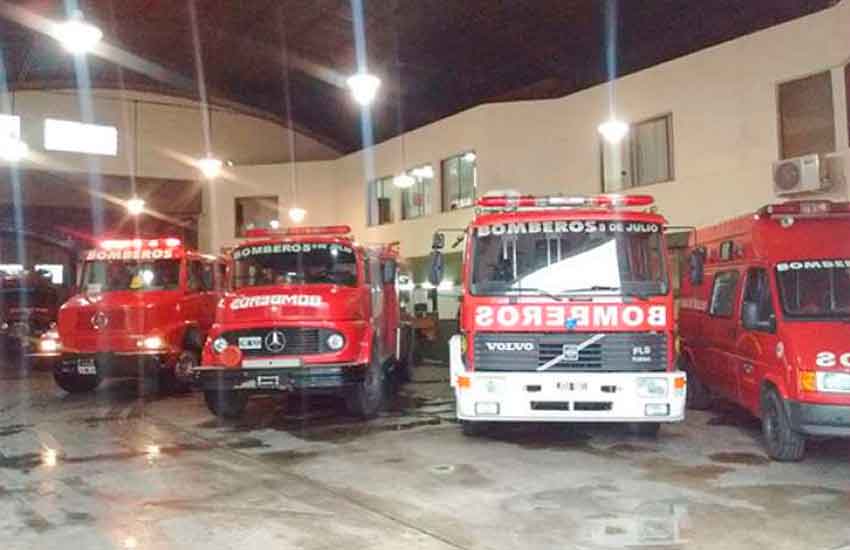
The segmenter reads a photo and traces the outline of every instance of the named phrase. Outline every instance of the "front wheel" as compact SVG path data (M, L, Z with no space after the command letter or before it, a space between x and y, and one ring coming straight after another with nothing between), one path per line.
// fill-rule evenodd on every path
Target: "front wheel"
M165 369L159 372L160 387L166 392L171 393L187 393L191 388L191 382L192 370L199 365L199 356L198 352L187 349L181 351L176 360L173 369Z
M655 438L658 436L660 429L660 423L656 422L637 422L629 425L629 431L636 436L650 438Z
M54 379L56 383L60 388L69 393L85 393L95 390L99 385L101 381L100 377L93 375L66 374L54 373Z
M371 359L363 378L346 396L346 407L351 415L364 418L375 417L384 404L386 376L378 354L377 346L373 343Z
M489 427L489 423L481 421L475 421L461 420L460 422L461 430L464 436L471 437L479 437L485 435L487 432Z
M222 418L233 419L241 417L247 405L248 397L247 392L231 390L208 390L204 392L205 403L212 414Z
M767 451L770 457L777 461L790 462L801 460L805 453L805 437L793 430L785 410L782 398L774 389L767 389L763 397L762 414L762 425Z

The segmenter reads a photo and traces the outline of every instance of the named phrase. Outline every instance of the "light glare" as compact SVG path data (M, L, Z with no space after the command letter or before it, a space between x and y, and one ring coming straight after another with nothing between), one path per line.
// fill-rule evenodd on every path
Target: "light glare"
M78 12L67 21L56 25L54 31L54 36L67 51L75 55L82 55L91 52L103 37L102 31L97 27L85 21L80 13Z
M395 176L393 179L393 184L397 187L403 189L409 188L413 186L416 182L415 178L411 174L406 173Z
M10 163L16 163L26 158L29 152L29 146L23 141L13 137L9 138L0 139L0 159Z
M207 156L197 161L197 166L206 179L214 179L220 175L223 164L221 160L208 154Z
M619 144L629 132L629 125L613 117L612 118L598 126L598 131L607 142L613 144Z
M145 208L145 201L138 197L133 197L126 202L126 208L129 214L135 216L139 215L143 213Z
M374 100L381 83L380 78L368 73L362 72L351 76L346 81L347 86L356 102L363 106L369 106Z
M289 211L289 216L291 221L297 224L302 222L305 218L307 213L305 209L298 207L292 207Z

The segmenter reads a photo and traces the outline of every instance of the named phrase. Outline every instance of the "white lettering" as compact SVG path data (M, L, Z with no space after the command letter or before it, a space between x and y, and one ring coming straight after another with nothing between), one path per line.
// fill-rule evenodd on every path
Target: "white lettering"
M633 327L641 325L644 320L644 313L643 309L637 306L626 306L623 310L623 323L628 326Z
M667 319L666 310L665 306L650 306L648 309L647 321L650 326L658 327L662 327L666 326Z
M476 325L482 327L490 327L493 323L493 308L489 306L479 306L476 310Z

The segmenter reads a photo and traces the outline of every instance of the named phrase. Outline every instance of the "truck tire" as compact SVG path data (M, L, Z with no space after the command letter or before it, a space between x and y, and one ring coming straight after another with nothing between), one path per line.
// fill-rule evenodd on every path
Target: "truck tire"
M415 352L415 331L411 328L408 332L406 349L404 358L399 358L400 362L400 377L402 382L411 382L414 377L414 371L416 363Z
M220 418L235 419L241 417L245 410L249 396L247 392L232 390L208 390L204 392L205 402L211 413Z
M362 381L349 391L345 396L347 410L351 415L363 418L371 418L377 415L384 403L386 379L386 374L377 352L377 343L373 343L372 348L373 352Z
M187 393L191 388L191 368L199 365L199 356L198 352L190 349L185 349L181 351L176 360L173 368L163 369L159 372L159 380L161 390L168 393Z
M686 400L686 407L693 410L707 410L711 408L713 400L710 390L706 387L695 373L690 362L685 356L681 356L678 361L678 369L687 373Z
M769 456L776 461L787 462L801 461L805 453L805 445L806 441L804 436L792 430L782 398L774 388L764 390L762 405L762 425L766 448Z
M54 379L57 385L66 392L74 394L90 392L94 390L99 386L101 380L100 376L92 375L62 374L54 372Z
M629 424L629 431L634 435L647 438L655 438L658 436L660 429L660 423L656 422L637 422Z

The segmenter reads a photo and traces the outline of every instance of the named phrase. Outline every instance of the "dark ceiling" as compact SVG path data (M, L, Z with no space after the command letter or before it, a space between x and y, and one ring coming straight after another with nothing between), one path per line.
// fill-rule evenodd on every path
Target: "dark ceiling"
M93 86L134 88L198 97L198 83L192 21L196 22L205 82L212 101L240 103L271 115L345 153L363 146L359 112L340 83L355 70L353 1L345 0L195 0L193 12L190 0L79 0L83 13L104 28L107 58L90 57L89 73ZM385 82L372 114L376 142L484 102L557 97L606 81L606 10L616 3L611 0L363 0L368 64ZM622 75L834 5L839 0L619 0L616 21L616 73ZM62 18L68 0L22 0L0 3L0 46L11 88L68 87L76 84L74 63L53 40L30 28L33 18L21 16L28 13L52 19ZM290 106L286 101L288 71Z

